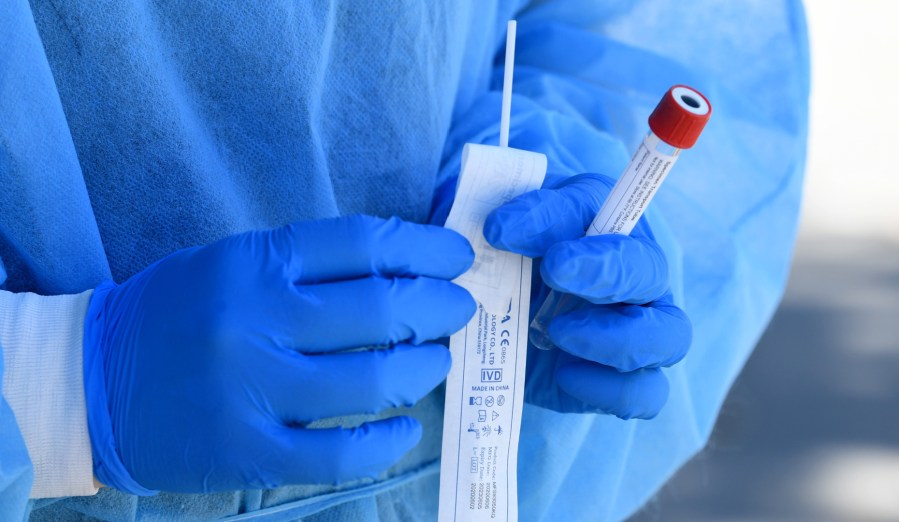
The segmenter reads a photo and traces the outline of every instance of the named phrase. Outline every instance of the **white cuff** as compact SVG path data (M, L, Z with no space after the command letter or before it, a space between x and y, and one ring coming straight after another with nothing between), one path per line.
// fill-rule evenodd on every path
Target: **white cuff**
M92 456L87 423L82 360L83 325L92 290L77 295L41 296L35 294L0 291L0 347L4 361L2 393L14 413L34 468L34 480L30 498L94 495L98 490L94 483Z

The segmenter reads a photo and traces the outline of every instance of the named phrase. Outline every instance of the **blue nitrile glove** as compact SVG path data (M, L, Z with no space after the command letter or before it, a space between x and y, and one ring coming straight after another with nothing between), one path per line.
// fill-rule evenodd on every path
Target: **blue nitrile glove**
M181 250L157 262L120 285L104 283L94 291L85 325L85 381L95 473L100 482L134 494L152 494L154 490L205 492L306 483L332 483L381 473L419 442L421 427L415 419L401 416L367 423L357 428L307 429L306 424L326 417L371 413L416 402L444 379L451 364L447 348L426 341L446 336L465 325L476 309L469 292L448 281L466 271L474 259L471 247L461 235L443 228L361 216L302 223L232 236L207 246ZM386 346L390 348L345 351L352 348Z
M540 406L563 412L604 412L623 418L653 418L668 399L668 383L660 368L672 365L684 357L691 341L692 331L689 320L683 311L673 304L668 287L668 267L663 253L643 218L630 236L614 235L582 237L615 181L599 174L583 174L569 178L548 178L544 186L554 187L526 193L498 208L488 216L484 232L486 239L495 247L542 259L538 270L542 281L551 288L586 300L577 310L553 318L548 329L549 337L561 350L542 351L529 346L526 400ZM535 288L532 315L538 310L547 292L546 288Z

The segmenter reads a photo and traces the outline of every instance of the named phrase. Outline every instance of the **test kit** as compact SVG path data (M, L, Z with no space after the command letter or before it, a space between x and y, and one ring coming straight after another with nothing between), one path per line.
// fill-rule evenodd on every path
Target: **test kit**
M494 209L521 194L541 187L546 171L547 161L545 155L508 147L515 26L512 20L508 29L500 139L500 147L467 143L464 147L455 200L445 226L463 234L473 246L475 258L472 268L454 281L471 292L478 305L477 312L466 327L452 336L450 342L453 364L447 380L440 479L439 521L515 521L518 517L517 484L517 457L523 402L532 263L530 258L494 248L484 240L483 228L487 215Z
M445 226L466 236L475 251L473 267L454 281L471 292L478 305L476 314L463 329L449 338L453 364L447 378L440 477L438 521L514 521L518 520L517 461L524 393L532 262L528 257L493 248L483 237L483 227L488 213L520 194L542 187L548 164L545 155L508 147L516 21L511 21L508 26L499 147L469 143L464 146L456 197ZM667 92L649 118L650 130L588 229L587 235L630 233L676 161L681 150L693 146L711 114L711 105L700 92L679 84ZM531 342L543 350L553 347L545 329L552 317L579 304L576 298L552 291L530 325Z

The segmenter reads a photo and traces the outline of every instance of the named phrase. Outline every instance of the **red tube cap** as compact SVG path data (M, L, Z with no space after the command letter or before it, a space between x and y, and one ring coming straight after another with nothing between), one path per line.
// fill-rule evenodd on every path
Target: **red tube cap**
M661 140L670 145L682 149L687 149L693 146L702 132L711 115L712 109L711 105L707 98L696 90L684 85L675 85L668 90L652 113L649 118L649 127Z

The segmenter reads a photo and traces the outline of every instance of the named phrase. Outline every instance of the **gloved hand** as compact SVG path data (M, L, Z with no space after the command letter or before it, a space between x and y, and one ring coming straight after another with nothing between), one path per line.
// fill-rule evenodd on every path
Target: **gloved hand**
M297 483L332 483L381 473L419 442L421 425L405 415L367 423L352 429L307 429L306 424L325 417L374 413L390 407L411 405L443 381L450 367L450 354L444 346L424 342L446 336L465 325L476 309L469 292L448 281L466 271L474 259L471 247L461 235L443 228L361 216L302 223L232 236L207 246L177 251L119 285L104 283L93 292L85 325L85 381L95 473L100 482L134 494L153 494L152 488L180 492L208 492L246 488L268 488ZM391 347L337 353L348 349L385 345Z
M661 369L682 360L689 348L692 332L689 320L683 311L674 305L669 291L667 263L646 222L642 218L630 236L612 235L582 237L614 183L613 179L596 174L583 174L569 178L547 178L546 188L521 195L495 210L487 218L484 231L486 239L495 247L542 259L539 268L540 280L552 289L577 296L584 301L576 310L557 316L550 322L548 330L551 339L561 350L542 351L529 346L526 400L540 406L563 412L604 412L623 418L653 418L667 401L668 383ZM548 291L544 288L534 287L531 315L536 313Z

